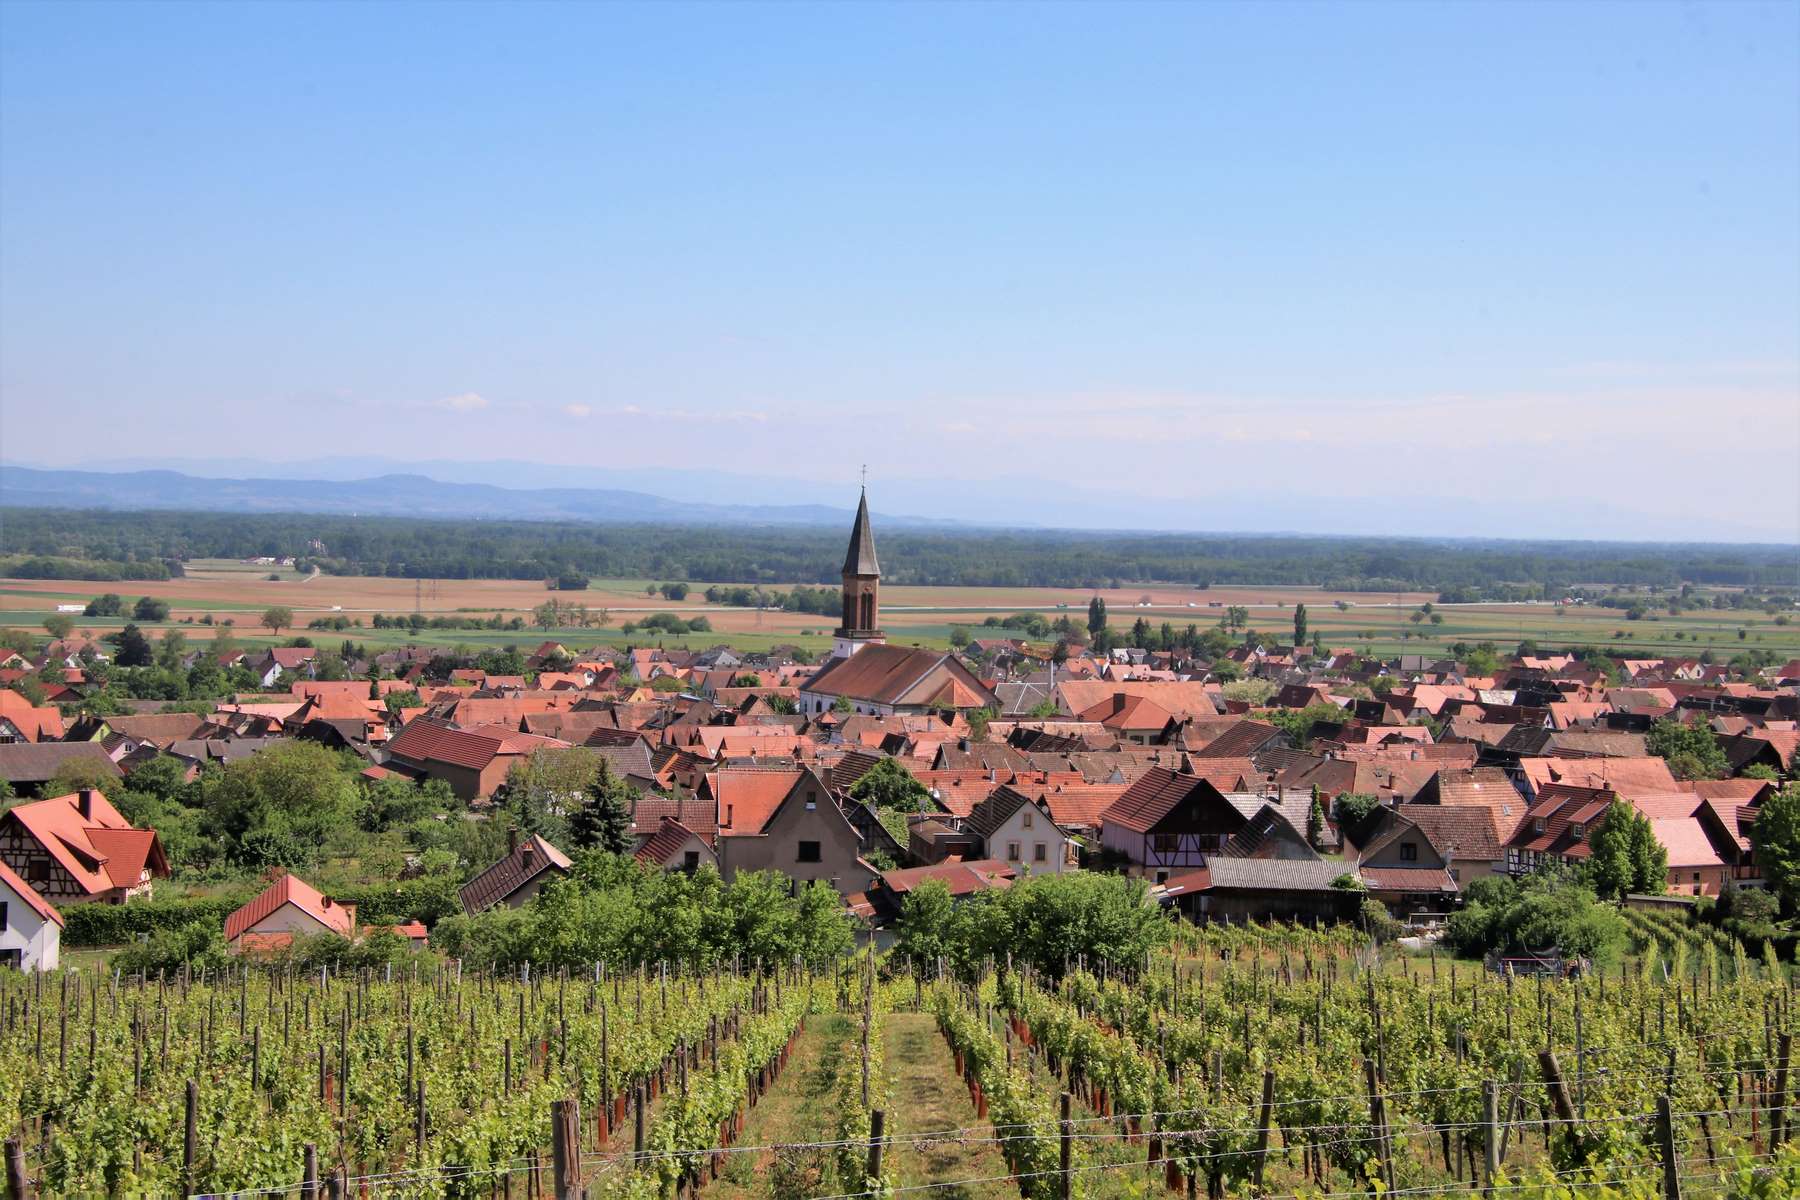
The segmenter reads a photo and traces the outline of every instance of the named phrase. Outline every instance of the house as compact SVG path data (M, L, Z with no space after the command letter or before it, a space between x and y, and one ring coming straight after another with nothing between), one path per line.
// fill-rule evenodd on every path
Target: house
M1178 872L1152 889L1152 896L1165 906L1173 907L1192 920L1333 922L1354 919L1364 893L1334 885L1346 872L1344 864L1327 860L1254 859L1215 857L1207 866Z
M1372 896L1397 914L1426 911L1441 912L1454 904L1460 888L1452 872L1453 854L1433 841L1423 828L1407 816L1391 810L1380 814L1377 832L1367 840L1356 861L1357 874ZM1477 816L1486 810L1472 810Z
M284 672L290 675L305 675L311 677L318 649L312 647L273 647L255 659L250 669L263 688L273 687Z
M1058 827L1048 803L1040 797L1035 799L1009 785L1000 785L987 799L976 805L963 825L964 830L981 838L982 856L1034 874L1058 874L1075 867L1075 843Z
M82 902L123 903L132 898L151 896L154 878L169 876L169 866L155 831L134 829L98 789L83 789L76 793L16 806L0 818L0 858L41 895L56 905Z
M0 860L0 968L10 967L22 971L55 971L59 964L60 937L64 922L63 916L4 862Z
M673 818L664 816L657 830L636 849L633 856L637 862L661 870L678 870L693 872L703 865L717 866L717 859L710 844L703 838Z
M777 869L796 883L827 881L843 896L866 890L878 872L862 859L863 842L820 776L810 768L795 772L792 784L774 807L763 817L760 804L751 814L740 810L721 817L718 850L721 873L727 882L743 872ZM854 662L884 647L866 646L845 662Z
M879 925L890 923L900 915L906 897L916 888L929 881L940 882L947 888L953 901L959 902L987 891L1010 887L1018 874L1012 865L990 859L950 862L885 872L871 882L866 892L850 895L847 900L853 912Z
M40 796L44 788L66 765L120 778L124 774L101 745L93 742L49 742L41 743L18 742L0 744L0 779L9 785L15 796Z
M60 710L53 706L35 706L24 696L10 689L0 689L0 744L35 743L58 740L64 738L64 724Z
M459 896L466 912L475 914L503 904L517 909L529 902L548 880L566 875L572 865L568 857L542 837L534 834L521 839L509 832L509 854L460 887Z
M355 905L337 903L297 877L283 872L259 895L226 917L223 935L229 949L237 953L271 953L289 948L296 937L332 934L348 939L356 935Z
M1150 876L1160 884L1176 872L1200 868L1247 824L1245 816L1211 783L1197 776L1180 774L1165 767L1152 767L1129 786L1101 817L1101 843L1104 850L1122 857L1131 873Z
M553 740L491 727L481 732L457 728L437 720L422 718L412 721L384 745L384 762L395 762L426 777L444 779L458 798L468 802L488 797L504 783L513 765L539 746L563 744Z
M922 714L938 710L998 709L998 697L952 653L867 642L851 655L831 659L819 672L800 685L798 708L803 715L816 716L832 710L842 701L856 713L877 715Z

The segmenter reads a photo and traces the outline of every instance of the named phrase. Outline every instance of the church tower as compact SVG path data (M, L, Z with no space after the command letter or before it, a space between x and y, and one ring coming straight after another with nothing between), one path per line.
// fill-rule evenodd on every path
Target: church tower
M833 658L846 658L866 645L885 643L885 637L879 626L878 590L880 573L870 523L865 488L859 502L842 573L842 623L834 633Z

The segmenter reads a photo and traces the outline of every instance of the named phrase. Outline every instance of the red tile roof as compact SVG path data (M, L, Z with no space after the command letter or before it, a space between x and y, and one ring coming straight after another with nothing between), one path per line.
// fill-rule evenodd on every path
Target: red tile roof
M503 743L500 738L456 729L436 721L421 719L410 723L387 743L388 753L417 762L439 761L476 770L484 769L500 751Z
M307 883L289 874L283 874L259 895L227 917L224 926L224 935L227 942L232 942L286 905L291 904L320 924L325 929L347 937L352 933L354 925L352 910L330 901Z
M90 789L51 799L16 806L5 817L15 821L66 870L88 894L95 895L120 887L136 887L146 862L156 875L166 876L169 868L154 831L134 829L98 790ZM89 812L84 816L79 806L85 797Z
M637 861L663 867L695 836L694 832L672 818L664 818L655 834L635 852L634 857Z
M1163 767L1152 767L1128 787L1103 815L1104 824L1113 824L1134 832L1146 833L1200 787L1216 791L1212 785L1194 776L1181 774Z
M4 861L0 861L0 882L18 895L20 899L41 918L53 923L60 928L64 925L64 920L58 911L41 897L36 891L12 870Z
M720 836L760 833L785 798L802 777L803 772L795 768L724 768L706 776L706 784L716 805L718 828Z

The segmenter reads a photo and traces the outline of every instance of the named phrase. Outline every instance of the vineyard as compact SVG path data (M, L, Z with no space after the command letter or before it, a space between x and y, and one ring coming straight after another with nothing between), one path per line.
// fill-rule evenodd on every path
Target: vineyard
M1055 975L996 961L969 977L866 953L817 972L803 966L499 975L440 965L354 977L235 969L222 977L146 979L90 974L0 976L0 1100L12 1186L23 1195L377 1195L542 1197L855 1196L1425 1196L1484 1189L1526 1197L1786 1196L1800 1193L1800 1156L1790 1132L1792 984L1784 968L1646 919L1633 925L1649 952L1626 970L1575 980L1503 977L1449 959L1381 958L1354 932L1277 927L1183 928L1173 947L1132 964L1071 962ZM962 1106L953 1126L919 1127L917 1078L900 1074L890 1047L923 1021ZM819 1066L785 1071L795 1053Z

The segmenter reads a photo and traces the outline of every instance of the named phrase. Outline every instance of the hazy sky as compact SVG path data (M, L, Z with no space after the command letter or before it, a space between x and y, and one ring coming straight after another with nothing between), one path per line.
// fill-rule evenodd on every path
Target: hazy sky
M221 455L295 461L340 453L730 470L808 480L962 480L1022 476L1014 519L1069 483L1155 501L1159 525L1246 529L1300 526L1354 533L1377 527L1545 535L1800 537L1800 5L1780 4L816 6L22 4L0 4L0 455L37 463Z

